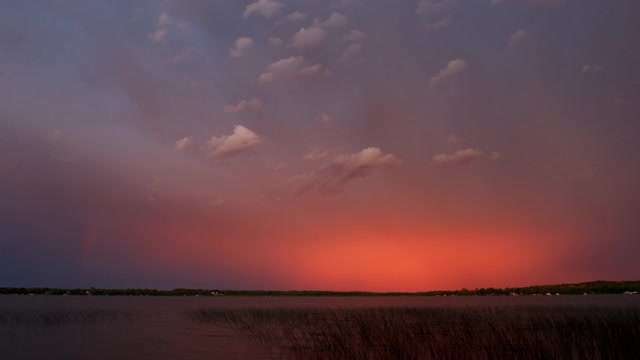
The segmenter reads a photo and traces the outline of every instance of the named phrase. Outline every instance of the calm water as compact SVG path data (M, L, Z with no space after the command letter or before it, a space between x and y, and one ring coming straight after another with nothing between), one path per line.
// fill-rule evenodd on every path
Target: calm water
M250 345L245 335L232 328L191 321L184 315L186 311L204 308L234 309L243 308L278 308L309 307L328 308L409 306L414 307L445 307L554 306L570 305L577 306L597 306L640 307L640 296L626 295L582 296L458 297L216 297L119 297L59 296L0 296L0 347L3 359L116 359L142 358L165 359L259 359L268 358L259 348Z

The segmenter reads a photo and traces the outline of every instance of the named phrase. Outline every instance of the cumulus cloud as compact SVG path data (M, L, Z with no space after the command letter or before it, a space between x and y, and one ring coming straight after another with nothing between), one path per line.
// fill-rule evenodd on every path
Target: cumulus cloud
M157 43L161 43L165 42L167 37L169 33L168 27L173 24L173 22L167 13L164 12L159 15L156 30L149 34L149 38L152 42Z
M253 39L246 37L241 37L236 40L234 47L230 51L230 56L236 58L245 57L253 46Z
M325 39L326 35L326 31L321 27L317 23L308 28L302 28L292 36L291 43L291 47L299 49L308 48L313 47L319 44Z
M270 18L274 16L281 9L283 5L279 1L271 0L258 0L253 3L247 5L243 14L244 17L248 17L254 14L257 14L266 18Z
M223 158L239 154L252 148L259 144L262 140L260 136L243 126L237 125L234 129L233 134L216 137L212 137L204 147L207 157L212 158Z
M366 34L359 30L353 29L355 30L352 30L347 34L343 36L342 40L346 42L359 42L365 39L366 38Z
M460 59L450 60L445 68L439 71L435 76L430 79L429 86L431 87L436 86L443 81L460 74L466 71L468 67L467 61Z
M353 43L348 46L344 51L340 57L338 62L346 62L357 56L361 51L363 46L359 43Z
M508 46L511 48L519 46L529 41L532 37L532 33L521 29L521 30L516 31L510 38L508 42Z
M276 81L293 81L304 78L316 76L322 72L321 66L320 64L310 65L306 65L303 57L300 56L296 57L290 57L279 60L271 64L267 65L266 72L262 73L258 79L259 83L264 84Z
M195 55L196 49L192 47L188 47L186 48L185 48L179 53L172 58L171 61L172 64L178 64L188 62L190 62L193 58L194 53Z
M298 176L290 181L301 184L297 191L297 194L303 194L309 192L316 192L323 195L334 195L340 193L349 182L359 178L365 177L372 173L376 168L396 164L400 162L393 154L385 154L378 148L370 147L356 153L341 155L322 166L312 173Z
M297 11L295 12L290 14L286 16L287 21L296 22L304 21L308 18L308 14L306 13L302 13Z
M459 150L454 153L450 154L440 154L433 157L433 162L443 167L454 166L459 166L468 165L476 159L482 156L483 152L475 149L469 148L470 149Z
M191 137L185 137L175 142L175 150L179 152L185 151L185 150L191 146L193 142Z
M224 111L227 113L236 113L241 112L247 110L258 110L262 108L263 102L258 98L253 98L249 100L241 100L238 104L234 105L229 105L225 106Z
M160 43L165 42L168 34L168 29L164 28L160 28L149 34L149 38L152 42L156 43Z
M329 17L323 24L323 26L331 28L335 28L344 26L348 24L348 20L346 16L337 12L333 12Z

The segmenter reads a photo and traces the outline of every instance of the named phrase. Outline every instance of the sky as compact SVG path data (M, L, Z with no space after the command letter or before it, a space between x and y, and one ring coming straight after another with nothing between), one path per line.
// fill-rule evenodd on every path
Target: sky
M105 287L407 291L516 286L598 280L639 280L640 228L640 45L640 2L631 0L194 0L39 0L0 2L0 286Z

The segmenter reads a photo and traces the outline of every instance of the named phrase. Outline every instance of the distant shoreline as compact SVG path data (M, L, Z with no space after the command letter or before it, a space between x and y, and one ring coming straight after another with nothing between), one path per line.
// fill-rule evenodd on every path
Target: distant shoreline
M62 296L66 295L85 296L217 296L342 296L346 297L353 296L487 296L556 295L583 295L622 294L635 295L640 293L640 281L595 281L589 282L569 284L541 285L521 287L465 289L446 291L405 292L328 291L298 290L281 291L261 290L232 290L210 289L187 289L179 288L171 290L145 289L125 289L75 288L71 289L39 287L35 288L15 287L0 287L0 295L47 295Z

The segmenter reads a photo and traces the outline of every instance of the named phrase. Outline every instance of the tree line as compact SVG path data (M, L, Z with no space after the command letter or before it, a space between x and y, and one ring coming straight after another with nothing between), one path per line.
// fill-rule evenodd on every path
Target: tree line
M291 290L287 291L255 290L188 289L180 288L170 290L148 289L135 288L129 289L75 288L71 289L38 287L33 288L17 287L0 287L0 295L65 295L88 296L485 296L508 295L534 295L559 294L566 295L589 294L626 294L640 293L640 281L596 281L572 284L540 285L524 287L502 288L478 288L471 290L464 288L460 290L447 291L405 292L385 292L381 293L356 291L344 292Z

